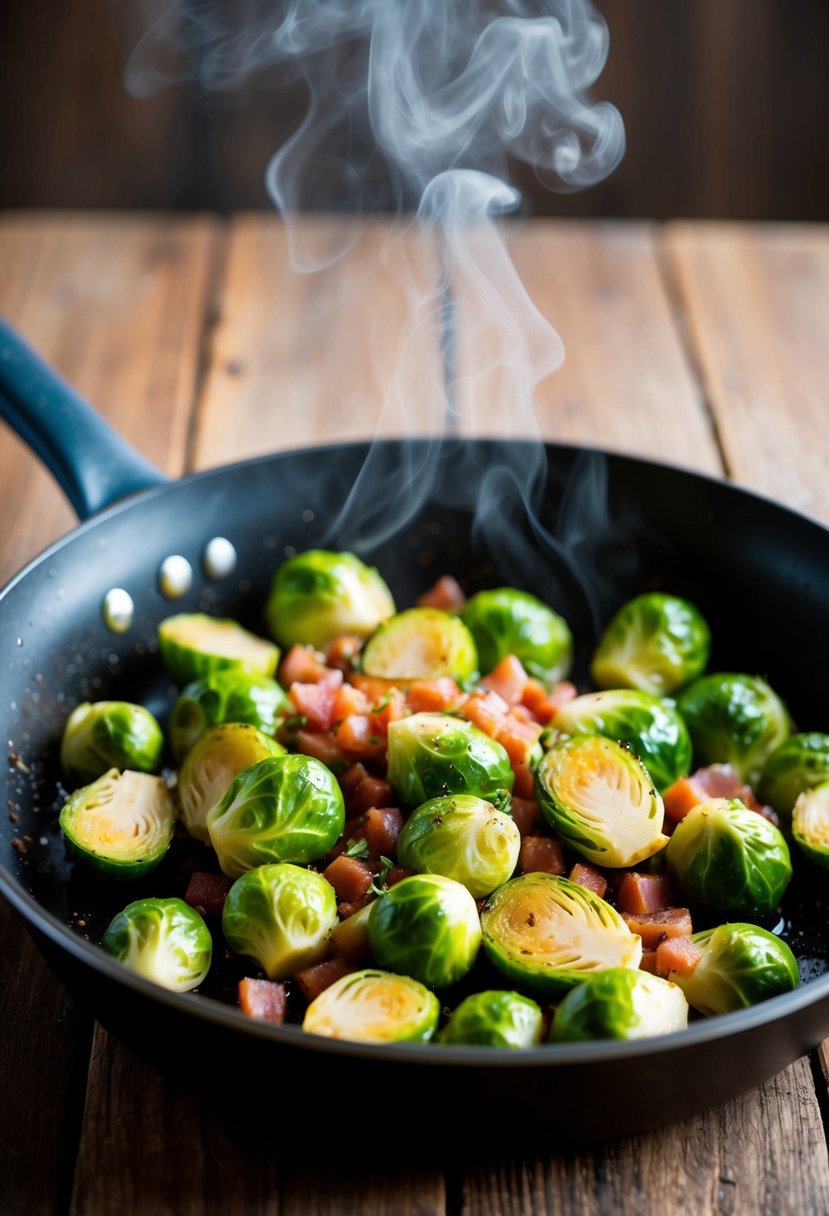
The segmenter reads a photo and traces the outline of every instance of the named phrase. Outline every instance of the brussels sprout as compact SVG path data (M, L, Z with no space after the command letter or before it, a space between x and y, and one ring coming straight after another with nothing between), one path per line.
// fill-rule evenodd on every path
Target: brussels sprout
M481 941L480 921L474 899L462 884L438 874L418 874L402 879L374 902L368 922L369 942L373 956L382 967L409 975L430 987L441 988L460 980L470 969L475 961Z
M211 842L206 820L209 810L222 798L236 775L267 757L284 754L285 749L278 743L252 726L238 723L224 723L209 729L202 735L187 754L179 772L178 785L184 824L189 834L205 843Z
M345 821L343 796L337 780L328 768L318 760L301 754L282 754L264 759L237 775L222 798L210 810L207 816L207 828L222 869L228 876L235 877L254 867L273 862L307 862L319 858L330 849L342 833Z
M711 640L708 625L697 608L687 600L668 594L652 592L637 596L621 607L605 630L593 657L591 673L598 687L604 689L633 688L655 695L666 694L696 678L704 671L709 657Z
M789 947L782 940L759 926L745 923L730 923L692 935L691 940L702 956L691 975L674 974L674 980L683 991L690 1005L705 1016L720 1015L753 1005L796 988L799 983L797 962Z
M427 1041L432 1038L440 1017L440 1004L435 995L414 979L374 969L365 969L344 976L324 990L308 1007L303 1023L303 1031L334 1038L358 1042Z
M461 611L461 618L472 633L478 653L481 669L488 673L506 656L513 655L519 659L529 674L547 683L561 679L568 674L572 661L573 641L571 632L565 620L533 595L508 587L479 591L468 600Z
M595 864L608 867L632 866L659 851L669 842L662 832L664 805L643 765L627 748L601 735L586 735L562 740L546 753L536 772L536 796L543 816L565 842Z
M686 725L672 702L635 690L622 689L586 694L575 698L555 711L555 727L561 733L571 735L600 734L628 746L639 757L660 793L689 771L692 753L691 742Z
M170 794L162 778L127 770L121 774L114 767L92 783L75 791L60 811L59 823L71 852L84 862L110 878L133 879L145 874L159 864L168 849L174 830L176 811Z
M642 939L630 930L619 913L591 891L569 880L545 873L531 873L511 880L489 896L481 915L484 948L491 963L514 982L546 996L554 997L568 990L595 972L620 967L636 969L641 961Z
M86 784L101 776L111 767L149 773L157 771L161 760L164 740L160 726L151 713L142 706L120 701L102 701L94 703L83 702L69 715L64 728L60 753L61 765L67 778L75 785Z
M459 618L434 607L415 607L393 616L373 633L364 646L361 657L362 671L370 676L394 680L436 679L447 675L463 682L478 671L478 656L472 635Z
M813 789L804 790L796 800L792 820L792 832L793 838L802 851L813 861L825 867L829 867L829 780Z
M550 1028L549 1041L556 1042L608 1039L630 1040L671 1033L686 1028L688 1020L688 1003L680 987L655 975L623 968L615 968L597 974L571 990L557 1008Z
M677 707L688 726L697 763L704 766L714 763L730 763L742 781L752 786L757 782L767 758L790 734L790 722L788 712L783 702L764 680L743 674L725 674L717 673L697 679L678 698Z
M321 647L339 634L351 634L365 638L382 622L394 614L395 605L388 587L375 568L368 566L352 553L321 550L310 550L288 559L274 575L266 608L266 618L271 635L283 646L302 644Z
M515 992L490 990L473 993L459 1004L452 1014L449 1022L437 1037L443 1044L465 1044L518 1049L532 1047L540 1041L542 1030L542 1011L536 1002Z
M782 832L762 815L750 810L738 799L714 798L697 805L677 825L666 850L667 867L688 900L693 904L714 912L746 915L770 912L776 907L788 884L792 873L789 850Z
M145 898L132 903L114 917L104 935L102 942L103 948L136 973L171 991L187 992L199 986L206 977L211 965L212 939L204 920L195 910L179 898Z
M284 979L298 971L322 961L328 952L330 932L338 922L336 893L331 885L318 873L287 863L260 865L246 872L232 884L225 900L222 918L224 936L232 949L257 961L270 979Z
M158 627L159 650L163 661L176 683L182 686L222 669L233 669L255 675L274 676L279 658L278 647L245 629L235 621L199 613L183 613L166 618Z
M503 747L469 722L449 715L423 712L391 722L388 729L387 777L401 799L409 806L417 806L433 798L449 794L468 794L485 799L501 810L507 807L515 776L507 752Z
M762 802L769 804L782 816L788 819L798 797L804 790L816 787L829 779L829 735L818 732L792 735L771 753L764 765L758 789L758 795Z
M495 809L488 801L469 795L451 795L430 800L417 808L405 823L397 842L397 859L400 865L416 871L441 874L462 883L475 899L488 895L511 876L517 864L521 843L520 831L510 816Z
M174 756L180 762L200 736L210 727L228 722L252 725L267 735L274 736L282 717L293 712L291 701L276 680L265 676L253 675L233 669L222 669L187 685L176 700L169 722L169 736Z

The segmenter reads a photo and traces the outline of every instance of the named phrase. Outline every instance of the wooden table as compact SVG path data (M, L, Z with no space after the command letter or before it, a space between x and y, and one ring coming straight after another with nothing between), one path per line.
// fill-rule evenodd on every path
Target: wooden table
M652 1135L576 1152L546 1154L467 1167L456 1150L447 1149L445 1168L386 1169L365 1151L354 1169L311 1168L280 1156L278 1142L242 1142L224 1117L172 1075L160 1075L82 1014L48 970L9 907L0 906L0 1210L6 1214L267 1213L455 1214L728 1213L808 1216L829 1212L829 1164L822 1113L827 1107L826 1048L726 1107ZM0 309L143 453L172 475L282 447L372 434L407 308L397 273L408 252L405 239L387 250L388 225L372 222L354 251L317 276L298 278L289 267L284 233L274 216L245 215L234 218L7 214L0 219ZM512 253L531 294L565 339L567 362L536 394L543 437L592 442L728 476L829 522L829 307L829 231L823 227L537 222L512 231ZM0 582L74 522L60 494L19 442L3 429L0 445ZM337 248L347 220L306 220L301 233L323 251ZM508 433L511 420L460 411L461 427ZM421 386L436 373L429 341L414 349ZM394 434L409 425L392 400L379 427Z

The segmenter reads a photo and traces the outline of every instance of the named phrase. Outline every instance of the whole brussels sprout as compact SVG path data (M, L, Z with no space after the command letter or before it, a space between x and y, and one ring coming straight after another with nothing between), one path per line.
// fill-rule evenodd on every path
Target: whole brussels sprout
M305 862L316 860L328 851L343 832L345 817L343 795L337 780L326 766L314 758L299 754L283 754L266 758L239 773L207 816L207 829L223 872L233 878L254 867L273 862Z
M217 671L187 685L176 700L169 722L169 737L174 756L179 763L194 744L209 727L229 722L251 725L267 735L274 736L282 718L293 711L291 701L276 680L265 676L253 675L230 668Z
M401 799L409 806L418 806L433 798L449 794L468 794L485 799L500 809L507 807L515 776L507 752L502 746L469 722L446 714L422 712L391 722L388 729L387 777Z
M471 597L460 611L461 618L472 633L478 653L481 670L489 673L504 658L511 654L517 657L530 675L546 683L562 679L568 674L572 663L573 643L572 634L565 620L532 594L509 587L480 591Z
M550 1029L549 1042L567 1042L614 1039L630 1040L671 1033L686 1028L688 1020L688 1003L680 987L655 975L625 968L614 968L597 974L579 984L567 994L557 1008Z
M236 774L267 757L284 754L285 750L280 744L252 726L238 723L224 723L209 729L201 736L187 754L179 772L178 785L184 824L190 835L206 844L211 842L206 820L208 812L224 795Z
M438 1041L447 1044L458 1045L465 1044L516 1049L529 1048L540 1042L542 1030L542 1011L535 1001L512 991L488 990L471 994L457 1006L445 1028L438 1034Z
M558 732L569 735L599 734L629 747L643 763L655 786L660 793L689 772L692 754L691 741L684 721L671 702L637 690L622 689L585 694L558 708L555 717L555 726Z
M754 1005L762 1001L795 989L799 983L797 962L789 947L779 938L759 926L740 922L726 924L692 935L691 940L702 956L691 975L674 974L674 980L682 989L690 1005L705 1016L716 1016Z
M708 625L698 609L686 599L663 593L652 592L639 595L622 606L605 629L592 661L591 674L597 686L602 689L633 688L655 695L664 695L693 680L704 671L709 658L711 641Z
M786 819L790 817L797 798L804 790L816 787L829 779L829 735L818 732L793 734L771 753L764 765L758 789L758 795L761 801L772 806L777 813Z
M74 709L67 720L63 732L60 755L62 770L72 785L82 785L93 781L112 768L150 773L157 771L161 761L164 739L160 726L151 713L142 706L120 701L102 701L94 703L84 702Z
M431 988L444 988L466 976L475 961L481 942L481 929L475 900L462 884L438 874L419 874L404 878L373 903L368 922L369 942L373 956L382 967L411 976Z
M829 780L814 788L804 790L795 802L792 820L792 834L795 842L806 856L823 867L829 867Z
M176 812L170 793L162 778L127 770L121 774L114 767L92 783L75 791L60 811L59 823L71 853L87 865L109 878L132 879L142 876L159 864L167 851L174 831Z
M677 825L666 850L667 867L685 896L692 904L717 913L745 915L756 915L772 911L776 908L790 880L792 871L788 847L781 831L762 815L750 810L738 799L714 798L695 806Z
M678 698L677 707L688 727L697 764L705 766L715 763L730 763L742 781L754 787L768 757L790 734L790 720L786 706L768 684L760 678L741 674L715 673L696 680Z
M394 615L377 629L366 642L361 655L362 670L366 675L391 680L432 680L447 676L463 682L478 671L478 656L472 635L460 619L438 608L424 606L412 608Z
M281 653L276 646L246 630L236 621L200 613L180 613L167 618L158 626L158 639L161 658L176 683L182 686L220 669L233 669L257 675L274 676Z
M284 979L298 971L322 961L328 952L330 932L338 922L336 893L331 885L319 874L289 863L260 865L246 872L231 885L223 907L222 926L225 938L234 951L252 958L261 965L269 979Z
M514 982L548 997L557 997L594 973L617 967L638 969L642 954L642 938L631 932L619 913L596 894L576 883L547 873L538 872L511 879L492 894L484 906L481 917L484 948L491 963Z
M497 810L488 801L469 795L449 795L428 801L416 809L405 823L397 842L397 860L403 867L417 871L441 874L462 883L475 899L488 895L511 876L517 864L521 841L519 829L509 815Z
M633 866L666 846L669 838L662 834L664 806L643 765L629 749L601 735L585 735L561 740L546 753L536 772L536 796L543 815L563 841L594 863L605 867L624 867Z
M211 965L212 939L204 920L195 910L179 898L145 898L132 903L114 917L104 935L102 945L105 950L136 973L169 990L184 992L197 988L206 977Z
M427 1041L432 1038L440 1017L440 1005L437 997L424 986L408 976L392 974L375 969L365 969L344 976L324 990L308 1007L303 1023L303 1031L338 1039L359 1042Z
M299 554L288 559L274 575L266 608L267 625L272 635L284 647L299 644L321 647L338 635L351 634L366 638L381 622L394 615L395 605L388 587L376 569L368 566L352 553L316 549Z

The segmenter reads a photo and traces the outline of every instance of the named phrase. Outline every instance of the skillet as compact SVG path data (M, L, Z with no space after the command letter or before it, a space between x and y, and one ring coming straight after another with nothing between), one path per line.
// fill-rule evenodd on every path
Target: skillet
M829 727L819 674L829 669L829 531L801 515L727 483L669 466L590 448L504 440L402 441L341 444L282 453L168 482L127 445L0 321L0 413L48 464L84 522L25 568L0 594L0 728L11 749L4 796L20 819L0 819L0 890L17 910L61 980L112 1032L165 1067L183 1069L189 1061L232 1086L241 1077L271 1076L282 1094L288 1082L292 1120L317 1115L320 1085L328 1092L406 1092L407 1102L395 1104L394 1136L435 1132L435 1112L517 1112L499 1120L499 1137L550 1144L628 1136L699 1112L760 1084L829 1034L829 938L816 877L798 857L780 928L801 962L802 988L742 1012L695 1023L682 1033L641 1042L558 1045L517 1052L417 1045L369 1046L315 1038L293 1026L273 1027L244 1018L232 1005L234 977L218 975L200 994L170 994L126 970L94 945L115 910L175 877L176 860L131 889L85 879L66 861L56 823L59 778L57 748L65 717L75 702L117 695L142 702L163 719L175 694L153 655L157 623L173 611L203 610L235 617L259 632L270 577L286 552L331 543L350 491L369 458L376 486L395 483L403 468L429 469L428 491L396 534L367 540L352 519L341 538L379 568L403 607L442 573L452 571L468 591L517 579L566 616L579 642L576 676L582 673L603 622L617 604L643 588L662 587L695 600L709 621L716 644L710 669L746 670L765 676L787 701L801 730ZM491 470L531 468L541 455L544 481L533 508L510 511L510 531L481 525L474 506L454 494L460 475L491 483ZM187 557L195 573L192 588L172 603L159 590L159 568L172 553ZM201 567L206 545L216 535L231 540L239 559L232 575L210 580ZM104 621L103 598L115 586L129 591L136 607L131 629L115 634Z

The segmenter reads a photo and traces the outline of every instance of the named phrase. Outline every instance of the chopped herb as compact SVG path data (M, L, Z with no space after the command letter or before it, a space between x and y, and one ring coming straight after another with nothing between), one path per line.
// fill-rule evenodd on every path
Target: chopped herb
M356 840L350 839L342 854L347 857L361 859L369 856L369 849L367 841L363 839Z
M381 742L380 736L375 735L369 736L368 742L369 746L373 747L377 747Z
M283 725L287 730L294 731L301 729L307 725L308 720L306 715L300 713L291 716L285 719Z
M390 703L392 696L392 691L390 688L378 703L369 711L373 714L379 714Z
M380 871L370 886L369 891L379 896L385 894L388 888L387 883L388 876L395 863L387 857L381 855L380 859L381 865Z

